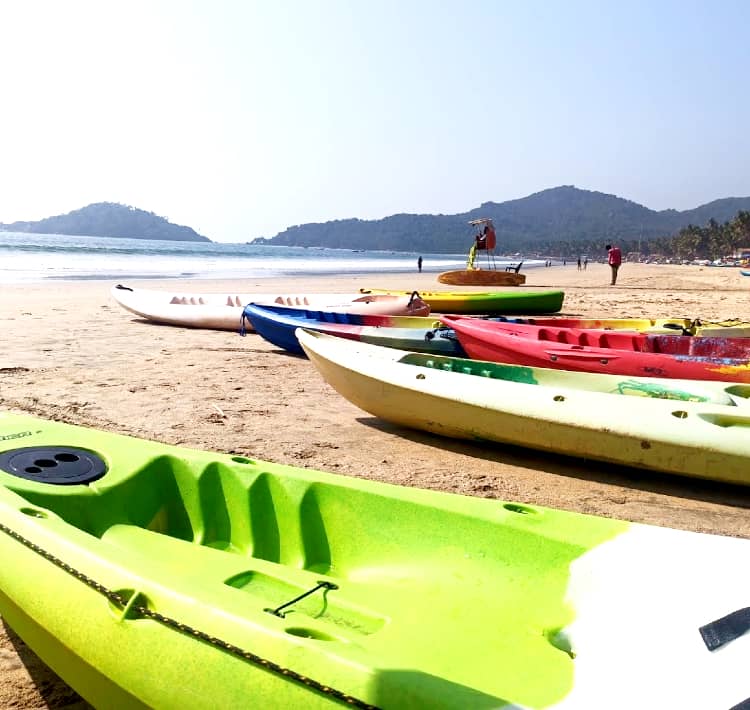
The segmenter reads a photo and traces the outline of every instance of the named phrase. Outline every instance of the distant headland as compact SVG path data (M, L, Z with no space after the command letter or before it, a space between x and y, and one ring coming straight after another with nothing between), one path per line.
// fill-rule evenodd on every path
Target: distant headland
M211 242L208 238L197 233L192 228L171 223L166 219L155 214L130 206L117 203L104 202L92 204L66 214L50 217L37 221L19 221L8 224L0 223L0 231L5 231L70 235L158 240Z

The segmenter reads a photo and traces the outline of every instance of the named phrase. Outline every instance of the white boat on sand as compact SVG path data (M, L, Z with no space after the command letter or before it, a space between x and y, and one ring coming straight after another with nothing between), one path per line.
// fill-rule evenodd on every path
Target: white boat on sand
M235 331L240 331L243 308L250 303L265 305L309 306L317 310L366 314L427 316L430 311L429 305L424 302L415 291L409 296L351 293L292 294L232 293L189 293L133 288L119 284L111 288L111 295L124 309L142 318L157 323L185 327Z

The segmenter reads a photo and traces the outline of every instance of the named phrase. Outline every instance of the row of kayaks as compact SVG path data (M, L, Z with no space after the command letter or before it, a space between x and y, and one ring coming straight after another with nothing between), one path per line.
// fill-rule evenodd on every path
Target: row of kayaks
M300 707L615 709L642 707L727 708L748 698L750 541L648 526L528 505L413 489L216 453L195 451L0 411L0 614L41 657L94 706L131 708ZM259 317L285 319L278 346L306 354L331 386L363 410L401 425L481 442L507 442L570 455L740 483L750 483L750 386L740 382L556 370L559 355L541 367L468 358L464 328L480 323L520 341L707 361L708 340L723 341L725 360L737 361L742 345L697 330L708 325L684 320L648 321L640 334L518 319L430 316L426 318L329 310L326 303L245 303L191 303L185 293L175 308L223 307L243 314L265 338Z
M243 310L243 322L271 343L291 352L303 353L295 334L296 328L303 327L332 335L390 347L520 364L635 375L708 379L750 380L750 370L746 362L750 355L750 324L712 325L699 326L680 319L653 321L623 319L607 321L609 329L587 327L588 321L570 319L516 318L481 318L444 315L432 318L370 317L300 308L250 304ZM700 335L684 337L694 332L700 333L704 327L712 333L723 332L734 337Z
M458 316L441 316L430 329L356 324L350 317L303 310L249 305L244 310L258 334L285 351L307 354L331 386L363 410L398 424L460 438L515 444L548 451L684 475L750 484L750 338L724 338L571 328Z
M416 317L425 316L432 312L470 314L512 314L516 313L541 314L558 312L562 307L564 292L556 290L471 292L425 292L383 291L363 289L356 293L345 294L339 293L292 294L284 293L224 293L216 294L175 292L134 288L119 284L111 288L111 296L127 311L153 322L175 326L239 331L243 307L249 304L310 308L323 311L365 316L397 316Z
M355 377L344 369L331 385L365 410L401 424L465 438L512 443L560 453L675 473L750 484L750 472L743 469L749 453L745 440L750 424L745 407L750 389L750 345L749 337L718 337L723 332L748 335L750 325L741 323L705 323L683 319L639 320L594 320L547 318L484 318L455 315L428 317L385 315L313 310L309 307L252 303L242 308L244 324L284 351L308 355L320 347L328 354L341 351L341 357L311 357L318 367L325 362L325 378L330 380L334 361L341 370L348 361L353 369L366 362L372 369ZM410 387L384 399L351 382L372 383L376 391L393 390L390 374L403 371L407 362L406 377L420 385L422 394ZM440 384L436 391L425 392L437 377ZM470 402L464 396L467 388L477 390ZM312 340L310 333L338 337ZM433 373L415 372L416 367L432 367ZM309 333L300 339L301 328Z
M719 322L682 318L665 318L655 319L633 318L594 319L588 318L541 318L536 314L553 314L561 310L564 292L547 290L535 291L449 292L411 292L364 289L352 294L332 293L328 294L190 293L133 288L119 284L111 289L111 295L125 310L152 322L177 326L237 331L242 327L242 313L247 304L359 316L355 324L396 327L429 328L435 318L421 320L428 313L495 316L525 314L523 323L592 329L626 329L652 333L684 333L709 337L750 337L750 322L734 320ZM246 319L245 326L253 326Z
M750 471L745 471L750 421L744 408L750 388L750 337L721 337L715 333L750 334L749 323L705 323L683 319L639 320L590 320L535 317L523 318L446 315L429 317L365 314L286 305L249 303L241 310L244 325L284 351L308 355L320 347L329 357L311 357L334 387L361 408L396 423L463 438L511 443L566 454L681 474L750 484ZM400 389L389 378L396 371L420 387ZM354 377L353 372L365 362L371 369ZM475 398L465 399L467 388L475 391ZM312 339L312 334L338 337ZM392 396L377 396L386 389Z

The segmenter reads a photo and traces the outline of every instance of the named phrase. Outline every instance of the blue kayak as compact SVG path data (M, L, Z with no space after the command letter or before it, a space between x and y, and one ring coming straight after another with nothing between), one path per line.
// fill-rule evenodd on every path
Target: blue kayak
M431 323L432 327L393 327L387 324L396 317L337 313L279 306L249 304L244 309L242 319L250 323L253 329L266 340L283 349L296 354L304 354L295 334L295 330L300 327L319 332L378 345L412 351L461 357L466 356L453 331L436 320ZM373 323L386 323L379 326Z

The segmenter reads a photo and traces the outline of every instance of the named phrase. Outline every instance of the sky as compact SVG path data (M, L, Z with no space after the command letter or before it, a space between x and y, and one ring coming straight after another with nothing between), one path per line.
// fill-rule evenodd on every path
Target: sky
M745 0L627 0L265 0L0 0L0 222L41 219L105 200L129 204L191 227L214 241L237 242L272 236L292 225L348 218L377 219L396 213L458 214L488 201L502 202L562 184L619 195L654 209L689 209L721 197L750 196L750 43L747 38L750 4Z

